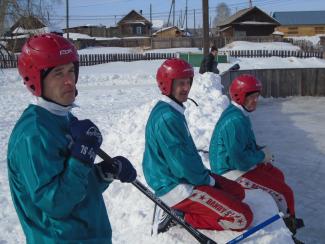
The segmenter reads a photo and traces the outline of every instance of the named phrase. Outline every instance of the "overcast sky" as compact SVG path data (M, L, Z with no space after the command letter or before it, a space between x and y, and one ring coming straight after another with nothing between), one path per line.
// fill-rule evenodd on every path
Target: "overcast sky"
M150 3L152 7L152 20L163 20L167 22L170 10L172 0L86 0L69 0L70 17L69 26L85 25L88 24L97 25L102 24L108 26L113 26L124 16L133 9L137 11L142 10L143 15L150 21ZM269 14L276 11L293 11L316 10L325 10L325 0L253 0L253 6L257 6ZM189 29L194 27L194 11L195 13L195 21L196 27L202 26L202 0L176 0L175 9L175 23L180 21L185 24L185 20L184 16L186 1L188 4L188 16L187 21ZM66 14L65 5L66 0L62 0L62 4L57 7L54 15L53 12L52 20L57 26L64 28L66 24L65 18ZM228 0L225 1L233 13L249 6L249 0ZM209 10L211 21L214 17L216 12L215 10L217 5L223 1L218 0L209 0Z

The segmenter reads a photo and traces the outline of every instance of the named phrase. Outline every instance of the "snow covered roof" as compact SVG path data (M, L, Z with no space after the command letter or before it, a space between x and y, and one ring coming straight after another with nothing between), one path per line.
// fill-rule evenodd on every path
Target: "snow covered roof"
M279 35L283 36L284 34L284 33L279 31L275 31L271 34L274 35Z
M95 40L95 38L85 34L77 33L69 33L69 38L73 40L82 39L86 39ZM66 39L67 37L67 33L64 33L63 37L64 36Z
M7 40L12 39L20 39L29 38L30 36L30 34L21 34L23 35L11 36L6 36L2 38L5 39L9 39Z
M36 29L25 29L22 27L18 27L12 31L12 34L38 34L54 32L59 33L63 33L62 29L61 29L57 27L53 26L47 27L47 26L42 28Z
M236 24L245 25L274 25L276 24L271 22L267 22L251 21L242 21L244 22L240 22Z
M133 24L139 24L146 25L146 22L145 21L135 20L127 20L122 23Z
M180 31L180 29L176 26L168 26L170 27L165 27L160 29L152 34L155 35L159 33L163 32L170 29L175 29Z

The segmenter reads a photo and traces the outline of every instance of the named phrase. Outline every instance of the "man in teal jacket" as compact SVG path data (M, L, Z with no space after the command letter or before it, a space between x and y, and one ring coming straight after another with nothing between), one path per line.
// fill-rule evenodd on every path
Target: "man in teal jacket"
M286 221L291 223L289 226L294 234L298 227L303 225L301 221L295 218L294 194L292 190L285 182L285 178L281 170L271 164L272 160L272 156L267 147L262 147L257 145L255 137L249 117L249 113L254 111L257 106L258 98L262 89L261 83L255 76L245 74L237 77L231 84L229 90L231 99L231 103L222 114L216 125L210 142L209 155L212 172L216 173L241 184L246 188L259 188L270 193L276 202L279 208L287 217Z
M28 243L42 244L61 243L111 243L112 232L102 194L115 177L123 182L132 182L136 176L136 172L131 163L125 158L121 156L115 157L113 165L105 162L94 165L95 156L102 142L102 137L97 127L89 120L79 120L70 113L77 92L76 87L79 66L77 50L69 41L62 37L54 34L47 34L30 38L25 44L18 61L18 69L27 87L34 95L38 97L37 104L28 106L23 113L13 129L8 146L8 167L9 181L12 198L20 221Z
M165 203L181 212L187 222L197 228L220 230L229 229L239 231L248 227L252 220L252 212L246 203L241 202L244 197L244 192L238 183L233 182L216 175L212 175L204 165L198 153L185 120L183 103L187 100L194 76L193 67L181 59L167 59L160 67L157 72L157 82L163 96L151 112L146 126L145 143L145 149L143 161L143 169L145 178L148 184ZM170 218L163 218L158 228L158 233L166 231L173 224Z

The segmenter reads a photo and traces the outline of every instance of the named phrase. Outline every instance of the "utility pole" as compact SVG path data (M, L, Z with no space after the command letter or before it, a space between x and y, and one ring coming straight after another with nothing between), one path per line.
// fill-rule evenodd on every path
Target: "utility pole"
M66 23L67 37L69 40L69 0L66 0Z
M150 2L150 21L151 25L150 32L150 37L152 33L152 24L153 26L152 19L152 5Z
M186 0L186 9L185 7L186 14L185 12L186 18L186 26L185 24L186 28L186 33L188 29L188 1Z
M252 8L252 0L249 0L249 7Z
M203 18L203 54L206 55L209 53L209 9L208 0L202 0Z
M196 33L196 19L195 8L194 11L194 30Z
M168 26L170 26L170 20L172 8L173 10L173 25L175 25L175 0L172 0L171 7L170 8L169 15L167 23Z
M173 0L173 26L175 26L175 0Z
M8 0L3 0L1 1L0 2L0 35L1 37L4 32L5 20L5 19L7 12L7 10L9 2Z

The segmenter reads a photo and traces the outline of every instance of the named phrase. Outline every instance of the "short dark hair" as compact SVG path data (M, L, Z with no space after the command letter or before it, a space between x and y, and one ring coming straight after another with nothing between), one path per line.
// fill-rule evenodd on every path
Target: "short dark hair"
M214 51L218 51L218 48L214 45L212 46L211 47L210 52Z

